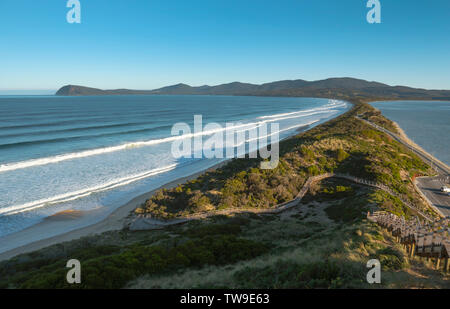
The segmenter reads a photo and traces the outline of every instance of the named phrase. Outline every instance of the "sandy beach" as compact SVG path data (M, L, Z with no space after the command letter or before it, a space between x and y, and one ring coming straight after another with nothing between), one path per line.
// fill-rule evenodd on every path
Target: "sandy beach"
M134 198L125 204L119 207L103 220L97 223L52 237L29 243L0 253L0 261L8 259L21 254L34 251L56 244L81 238L81 237L104 233L105 232L115 230L121 230L127 222L127 220L133 210L143 203L157 191L163 188L172 188L187 181L194 179L204 173L218 168L226 164L228 159L207 169L185 177L182 177L149 191ZM6 236L1 240L12 244L24 242L32 235L36 235L44 231L61 228L68 220L74 220L83 216L87 216L95 214L96 210L86 212L74 211L67 211L59 213L47 218L43 221L22 231ZM393 121L398 131L400 136L404 141L420 150L424 153L448 168L448 166L441 162L411 140L399 125ZM302 127L297 131L303 131L308 128Z
M128 217L133 210L143 203L157 191L163 188L173 188L185 182L196 178L204 173L218 168L226 164L229 160L225 160L207 169L188 176L179 178L138 196L118 208L112 213L100 222L78 229L52 237L29 243L25 245L0 253L0 261L8 259L21 254L34 251L56 244L77 239L86 236L98 234L114 230L121 230L124 226ZM73 220L83 216L93 215L97 210L87 212L73 211L67 211L56 214L35 225L16 233L8 235L1 240L13 244L22 242L41 232L60 228L69 220Z
M67 222L83 217L88 217L96 214L100 210L81 211L69 210L58 213L46 218L41 222L23 230L6 236L0 240L5 244L11 244L9 248L0 253L0 261L8 259L21 254L27 253L60 243L78 239L82 237L93 235L115 230L121 230L130 220L131 212L147 200L157 191L163 188L169 189L196 178L206 172L211 171L227 164L229 160L229 158L211 167L188 176L182 177L135 197L123 205L120 206L104 219L94 224L54 236L36 241L29 241L33 236L42 234L45 231L57 231L62 229ZM296 129L297 134L305 131L311 128L309 124ZM286 139L292 138L288 136ZM16 245L22 243L24 245Z
M409 138L405 132L399 125L397 122L391 120L394 125L398 131L399 135L406 143L422 152L429 157L430 157L444 167L449 171L450 171L450 167L446 164L435 157L413 141L413 140Z

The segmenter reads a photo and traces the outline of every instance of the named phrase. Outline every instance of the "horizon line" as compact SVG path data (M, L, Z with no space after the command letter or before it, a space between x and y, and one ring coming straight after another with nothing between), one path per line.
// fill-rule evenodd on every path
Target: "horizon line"
M5 92L22 91L28 92L35 91L46 91L50 92L52 91L56 92L63 87L68 86L78 86L98 89L103 90L122 90L120 89L143 91L152 91L167 87L178 85L186 85L192 87L213 87L221 85L225 85L235 83L239 83L257 85L262 85L276 82L287 81L296 81L301 80L309 82L314 82L327 80L332 79L343 79L347 78L351 79L362 80L369 82L381 83L391 87L406 87L427 90L450 90L450 89L428 88L421 86L412 86L400 84L390 84L385 82L374 80L369 80L362 78L353 77L345 76L337 77L330 77L319 79L311 79L311 80L299 78L293 79L282 79L256 83L236 80L217 84L201 84L195 85L184 82L175 82L154 88L149 88L145 89L137 87L101 87L86 85L87 84L71 83L65 84L56 88L0 88L0 96L1 92Z

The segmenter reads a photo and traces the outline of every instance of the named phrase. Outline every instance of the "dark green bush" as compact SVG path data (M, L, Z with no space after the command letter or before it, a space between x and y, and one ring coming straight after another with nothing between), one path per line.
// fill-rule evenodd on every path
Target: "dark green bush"
M398 270L402 269L407 266L407 260L404 254L400 251L390 247L386 247L386 248L380 250L376 252L376 257L380 262L381 265L384 270Z
M270 267L260 268L248 267L234 274L234 279L240 288L246 288L270 289L279 288L334 288L339 287L351 281L351 274L345 274L345 267L339 267L336 263L329 261L324 261L305 264L300 264L290 261L279 261Z
M191 228L183 233L185 235L191 237L202 237L214 235L238 235L241 231L241 226L238 224L232 223L224 224L210 224L198 227Z
M155 274L171 272L180 268L191 267L201 267L207 265L222 265L234 263L241 260L251 259L268 251L267 247L263 244L229 235L217 235L215 236L207 236L200 239L189 240L172 248L166 248L158 246L146 247L138 244L130 246L119 253L94 257L80 260L82 269L82 283L78 285L70 285L66 283L65 277L67 270L64 265L54 265L27 273L26 277L16 276L10 279L8 284L22 288L121 288L129 281L143 274ZM75 254L74 256L83 256ZM2 284L7 286L6 282Z

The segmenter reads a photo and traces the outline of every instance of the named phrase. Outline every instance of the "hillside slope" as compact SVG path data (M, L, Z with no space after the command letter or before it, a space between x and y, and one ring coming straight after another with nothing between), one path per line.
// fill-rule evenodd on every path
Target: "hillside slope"
M93 88L72 85L64 86L56 92L56 95L63 96L92 95L149 95L153 94L178 95L250 95L273 96L326 97L333 97L337 94L341 96L356 98L365 96L378 97L389 97L393 99L421 98L422 99L450 99L450 90L430 90L413 88L401 86L391 86L376 82L371 82L359 79L351 78L330 78L328 79L315 81L295 80L287 80L268 83L259 85L239 82L235 82L213 86L206 85L195 87L184 84L178 84L153 90L134 90L126 89L104 90Z
M449 275L432 269L431 264L417 258L409 258L405 251L391 235L366 219L367 210L381 209L406 217L417 215L397 198L377 189L331 178L315 184L297 206L284 213L260 215L245 212L229 216L222 215L156 230L134 232L126 229L87 237L53 246L0 263L0 287L25 288L261 288L449 288ZM335 119L280 143L280 164L275 170L261 170L257 160L237 159L227 165L171 190L161 190L148 200L138 211L162 217L170 217L224 207L269 207L292 198L303 185L308 176L331 171L351 174L383 183L431 216L432 212L421 200L412 187L410 177L416 173L427 174L430 168L403 146L385 134L374 130L354 116L360 113L375 122L390 123L369 105L358 103L353 110ZM68 285L64 279L67 271L65 265L69 258L82 260L83 278L81 285ZM371 285L366 282L367 261L373 258L379 259L383 267L381 285Z

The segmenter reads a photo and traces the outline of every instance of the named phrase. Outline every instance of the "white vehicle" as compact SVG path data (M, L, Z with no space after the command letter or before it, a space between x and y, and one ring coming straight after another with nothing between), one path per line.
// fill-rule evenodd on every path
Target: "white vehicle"
M446 187L447 186L442 186L440 190L442 191L440 192L443 192L450 193L450 188Z

